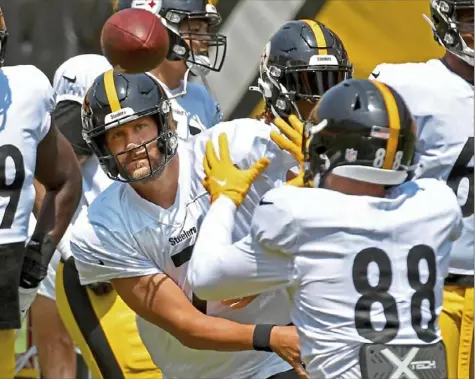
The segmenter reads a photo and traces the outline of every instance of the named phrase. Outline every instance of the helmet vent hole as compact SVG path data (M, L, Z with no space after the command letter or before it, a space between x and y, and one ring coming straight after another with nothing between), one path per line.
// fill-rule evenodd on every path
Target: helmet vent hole
M352 106L354 111L361 109L362 105L361 107L361 101L359 96L357 94L354 102Z

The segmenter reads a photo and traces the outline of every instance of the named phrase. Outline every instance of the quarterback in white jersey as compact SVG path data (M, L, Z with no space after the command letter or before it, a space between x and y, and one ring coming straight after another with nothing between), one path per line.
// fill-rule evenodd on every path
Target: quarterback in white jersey
M20 66L2 67L8 35L2 13L0 8L0 88L1 92L0 133L0 270L0 341L0 378L12 378L14 374L14 346L15 330L21 327L20 310L28 309L41 281L46 275L47 267L57 245L68 225L80 199L81 186L79 167L71 147L56 128L50 114L55 105L54 92L46 76L34 66ZM35 191L33 184L34 177L46 187L46 199L39 213L39 222L27 246L29 218L33 208Z
M464 378L473 377L473 286L474 264L474 195L473 191L474 149L474 66L473 48L474 40L474 0L431 0L431 20L436 40L448 50L443 58L430 60L426 63L380 64L373 71L370 78L389 84L401 94L414 116L418 139L415 157L415 162L421 164L414 174L414 178L438 178L447 182L457 196L464 218L464 225L462 236L453 244L449 269L444 296L444 305L440 323L448 354L449 377Z
M78 208L71 222L73 224L82 207L87 207L99 193L106 188L112 182L105 174L101 168L97 159L92 153L82 138L81 107L85 93L97 76L111 68L110 64L103 56L92 54L86 54L72 57L59 66L54 75L53 86L56 92L56 99L57 105L52 113L52 117L57 127L71 144L80 164L82 176L82 197ZM38 351L42 375L53 378L58 377L76 377L76 355L72 341L60 318L56 301L56 272L61 256L66 260L70 255L70 226L62 239L48 268L48 273L46 277L41 283L36 301L32 305L32 322L35 344ZM37 201L41 203L44 192L41 185L36 184L37 196Z
M190 264L187 279L199 298L212 300L250 295L287 287L293 300L292 321L298 328L301 344L302 359L311 378L319 379L426 378L446 378L445 355L437 320L441 307L443 281L447 272L451 242L460 235L462 219L455 195L444 182L432 178L405 183L414 151L415 137L410 113L399 95L392 89L380 83L367 80L348 80L324 94L306 126L306 149L308 176L317 188L300 188L285 186L268 191L254 212L250 235L233 244L234 214L245 191L241 177L248 174L237 169L221 150L219 161L211 150L204 163L207 176L204 182L214 202L203 223ZM237 185L220 185L234 181Z
M194 296L186 280L186 270L202 220L209 206L209 198L201 183L204 174L202 166L205 143L211 136L215 141L219 133L225 131L232 142L233 156L239 166L245 167L264 156L274 159L267 175L256 181L240 214L239 223L233 233L239 239L247 233L253 208L264 193L285 176L287 169L295 165L295 161L270 140L271 127L257 120L239 120L220 124L188 141L178 143L167 97L156 81L146 74L130 75L109 71L96 80L85 99L83 111L84 135L110 177L118 181L101 194L79 218L74 227L71 243L72 252L83 284L110 280L121 297L139 316L137 321L141 337L155 362L166 378L242 378L295 377L290 366L275 354L269 352L271 348L288 359L298 357L297 336L293 326L278 327L268 351L253 351L253 332L256 324L268 322L283 325L289 324L289 302L285 291L275 291L259 296L245 308L235 309L219 302L206 303ZM278 345L285 340L291 351ZM119 101L117 93L125 94Z

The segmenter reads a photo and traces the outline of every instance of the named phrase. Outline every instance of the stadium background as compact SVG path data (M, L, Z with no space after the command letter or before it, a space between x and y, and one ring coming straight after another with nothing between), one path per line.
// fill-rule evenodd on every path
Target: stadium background
M263 106L259 94L249 92L247 88L257 82L258 64L262 50L270 36L288 19L314 18L324 23L336 32L342 39L353 63L356 78L366 78L378 63L389 62L423 61L441 55L442 51L433 40L429 25L422 18L423 13L428 14L429 0L212 0L223 17L220 32L228 36L227 59L220 74L211 73L209 77L210 86L220 102L226 119L259 114ZM77 54L100 53L99 37L103 23L112 14L109 0L1 0L10 36L6 61L6 65L27 64L37 65L51 80L57 67L66 59ZM17 353L24 353L28 343L28 332L24 329L18 336ZM31 377L32 371L26 371L24 376Z

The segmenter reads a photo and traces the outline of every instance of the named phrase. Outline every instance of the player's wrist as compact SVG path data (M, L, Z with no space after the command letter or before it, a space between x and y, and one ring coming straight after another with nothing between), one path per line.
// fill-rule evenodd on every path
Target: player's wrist
M271 335L272 329L276 326L272 324L257 324L254 329L253 336L253 349L257 351L273 352L271 345Z

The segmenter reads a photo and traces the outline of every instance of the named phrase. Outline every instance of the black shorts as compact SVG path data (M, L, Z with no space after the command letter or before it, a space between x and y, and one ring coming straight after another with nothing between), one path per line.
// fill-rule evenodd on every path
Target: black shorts
M21 329L21 320L19 306L19 290L20 278L25 252L25 242L0 245L0 330L17 329Z

